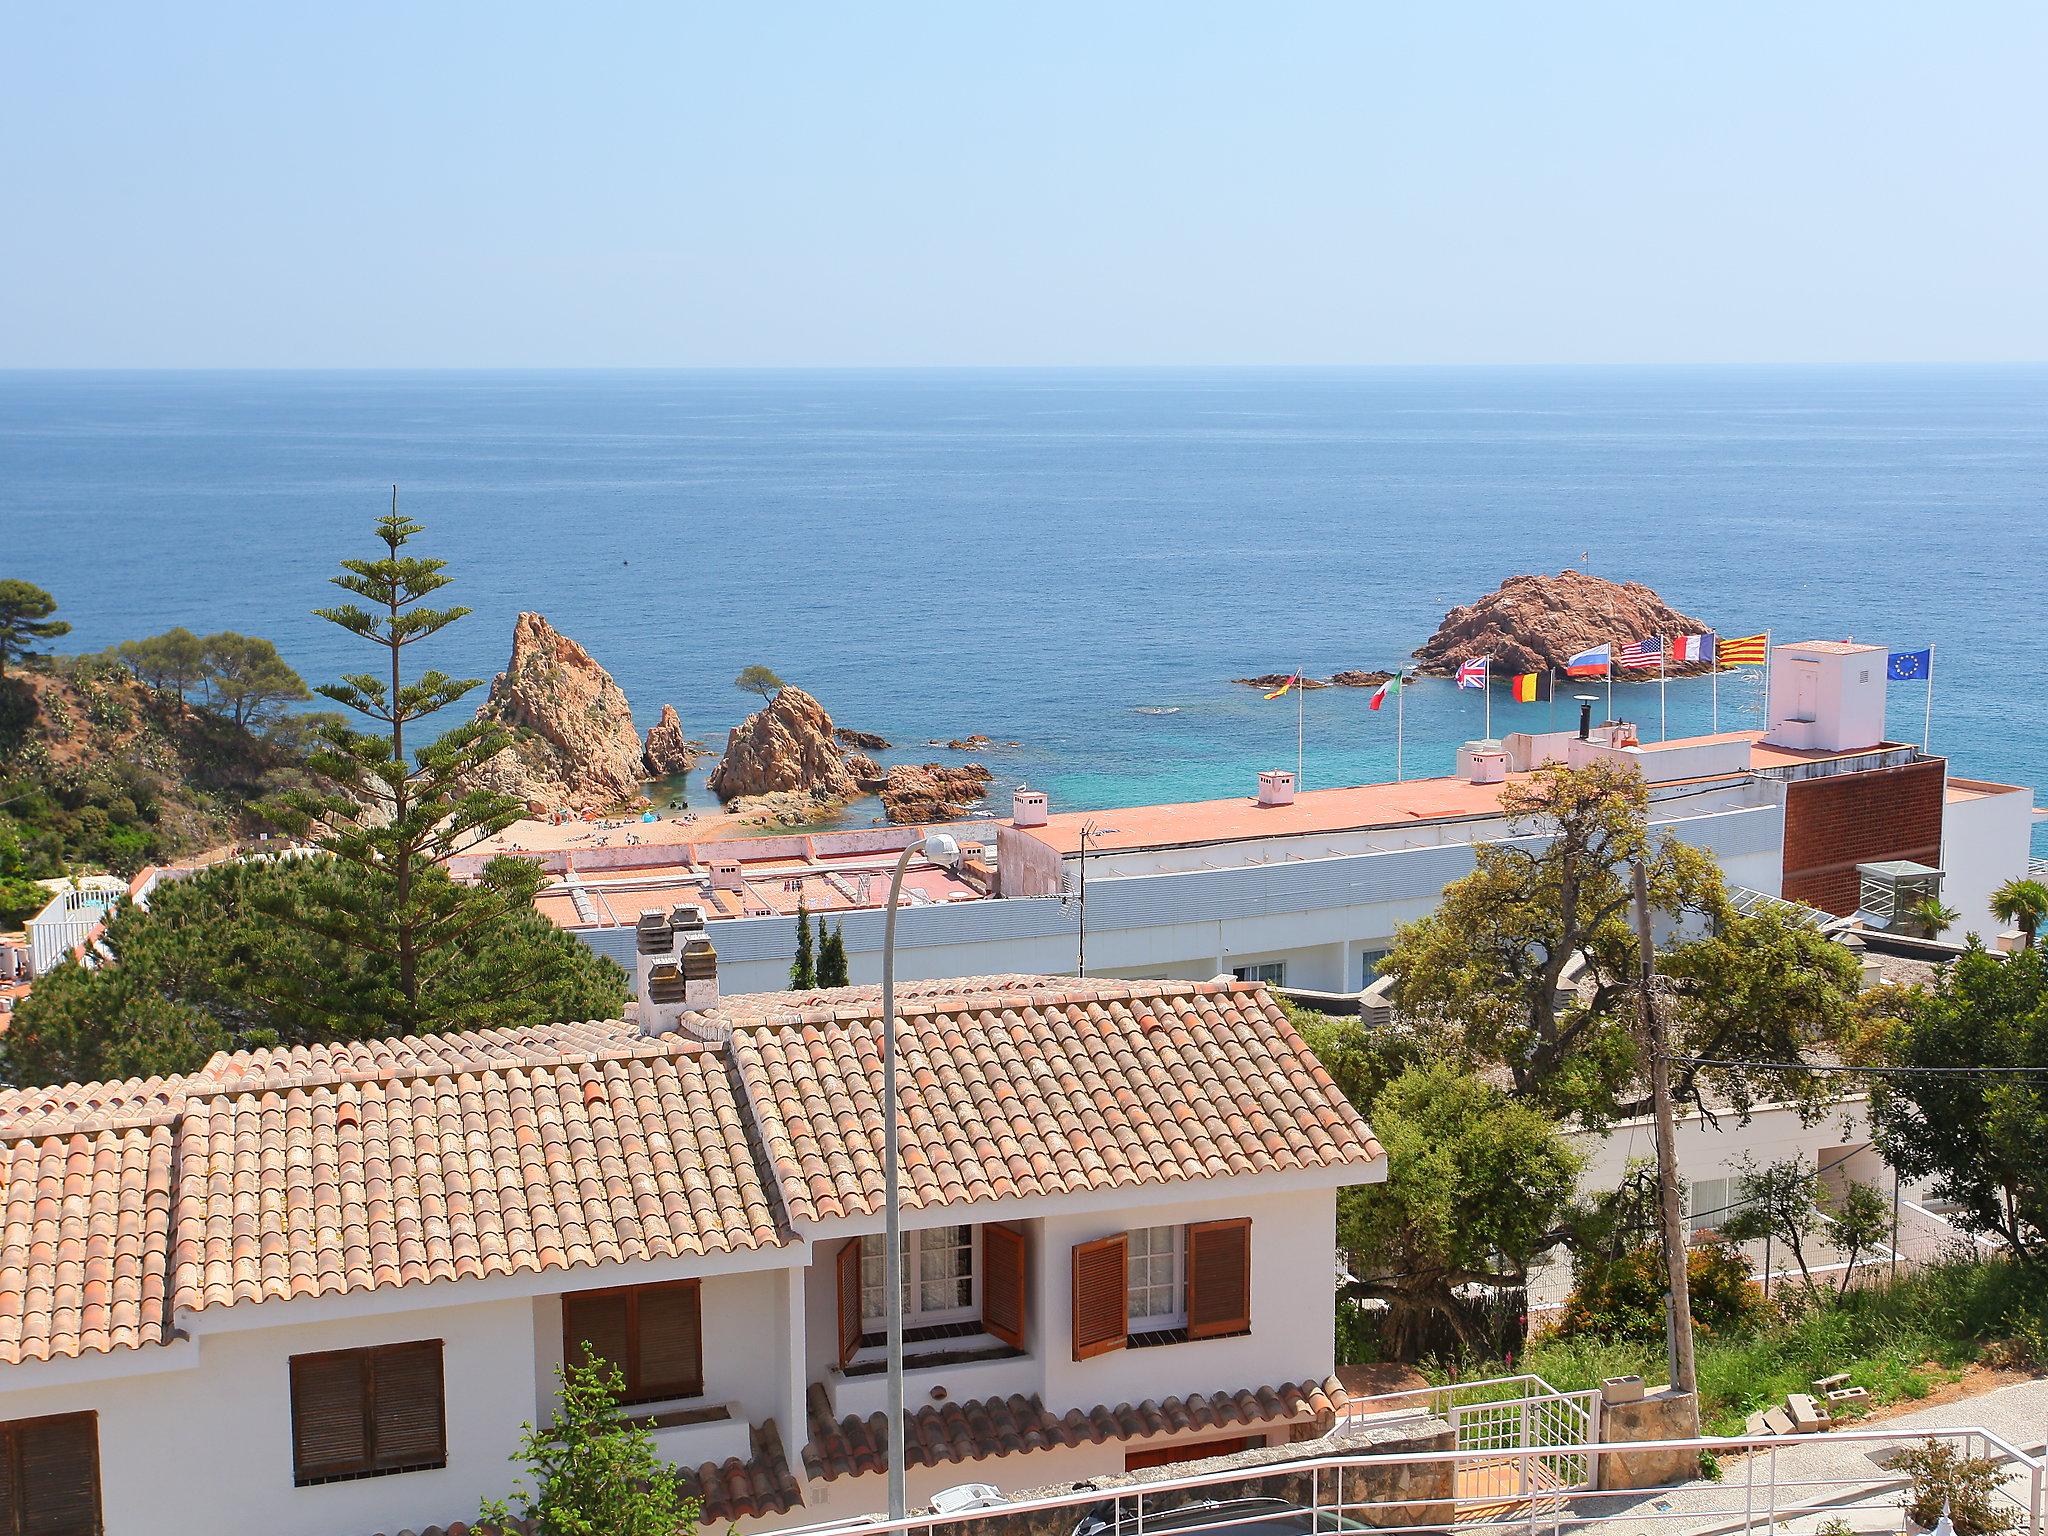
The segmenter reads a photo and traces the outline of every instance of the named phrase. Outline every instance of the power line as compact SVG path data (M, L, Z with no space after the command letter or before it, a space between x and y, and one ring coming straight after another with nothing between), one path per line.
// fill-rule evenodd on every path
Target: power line
M1844 1073L1866 1076L1976 1076L1999 1075L2048 1075L2048 1066L1893 1067L1887 1066L1861 1066L1837 1063L1775 1062L1683 1056L1672 1056L1670 1061L1695 1066L1749 1070L1770 1070L1807 1073Z

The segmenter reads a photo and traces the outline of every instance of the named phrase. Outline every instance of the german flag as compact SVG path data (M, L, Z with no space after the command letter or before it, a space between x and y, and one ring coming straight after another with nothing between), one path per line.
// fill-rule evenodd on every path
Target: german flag
M1721 638L1717 640L1716 659L1721 666L1752 665L1767 665L1767 634L1759 634L1737 638Z
M1552 696L1552 679L1549 670L1515 675L1512 684L1512 697L1519 702L1547 702Z

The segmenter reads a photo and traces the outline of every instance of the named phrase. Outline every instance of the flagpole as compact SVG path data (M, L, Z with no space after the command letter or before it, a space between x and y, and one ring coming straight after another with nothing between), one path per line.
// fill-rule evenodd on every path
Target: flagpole
M1484 678L1483 687L1485 703L1484 721L1485 719L1484 733L1487 740L1491 741L1490 711L1491 701L1491 657L1484 662Z
M1296 677L1296 685L1298 709L1297 753L1297 789L1303 788L1305 724L1305 668L1298 665Z
M1660 741L1668 739L1666 699L1666 684L1665 639L1661 634L1658 638L1660 647L1659 664L1660 698Z
M1402 759L1406 685L1401 672L1397 671L1395 694L1397 705L1396 782L1401 782L1403 775L1403 763Z
M1770 698L1774 677L1774 654L1771 640L1772 630L1768 628L1764 632L1766 656L1765 686L1763 700L1763 724L1767 732L1770 724Z
M1615 718L1613 694L1613 674L1614 666L1612 645L1610 641L1606 663L1607 719L1612 722Z
M1713 641L1714 656L1712 663L1712 733L1719 735L1718 716L1718 677L1720 668L1719 649L1719 637L1715 635Z
M1930 642L1928 649L1928 665L1927 688L1925 717L1923 729L1923 752L1931 751L1931 729L1932 683L1934 667L1934 645Z

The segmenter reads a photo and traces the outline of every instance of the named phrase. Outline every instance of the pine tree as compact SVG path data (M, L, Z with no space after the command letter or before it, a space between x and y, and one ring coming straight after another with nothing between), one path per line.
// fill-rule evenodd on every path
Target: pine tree
M36 642L60 637L70 632L70 623L50 618L59 605L47 591L21 579L0 579L0 679L5 677L9 655L25 660L35 653L32 648Z
M819 923L820 940L819 983L820 987L843 987L850 984L843 935L843 924L836 925L828 935L820 918Z
M813 989L818 983L811 926L807 908L800 896L796 914L796 951L790 970L790 986L792 990L805 991Z
M385 652L389 674L353 673L316 691L382 726L379 732L361 732L339 719L324 724L308 765L328 787L289 794L272 814L367 880L330 870L295 901L277 906L275 917L338 945L380 957L374 986L346 1000L355 1016L388 1032L485 1027L518 1014L524 998L544 992L558 980L558 956L529 945L503 975L484 981L459 965L461 954L496 936L531 904L532 883L507 875L468 886L447 878L443 865L515 821L523 810L518 800L484 786L480 771L508 741L503 727L472 720L407 753L407 729L455 703L481 684L429 669L408 683L401 672L404 650L463 618L469 609L423 607L423 599L450 582L444 562L401 553L422 526L398 514L395 486L391 513L376 524L387 555L376 560L346 560L332 581L370 606L345 603L315 613ZM325 976L297 976L300 991L318 996L328 985Z

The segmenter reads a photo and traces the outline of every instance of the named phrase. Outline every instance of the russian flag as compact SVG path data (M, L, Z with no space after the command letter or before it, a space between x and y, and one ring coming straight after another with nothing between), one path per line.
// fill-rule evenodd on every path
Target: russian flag
M1604 675L1612 670L1612 644L1603 645L1579 652L1568 659L1564 669L1568 676L1578 677Z

